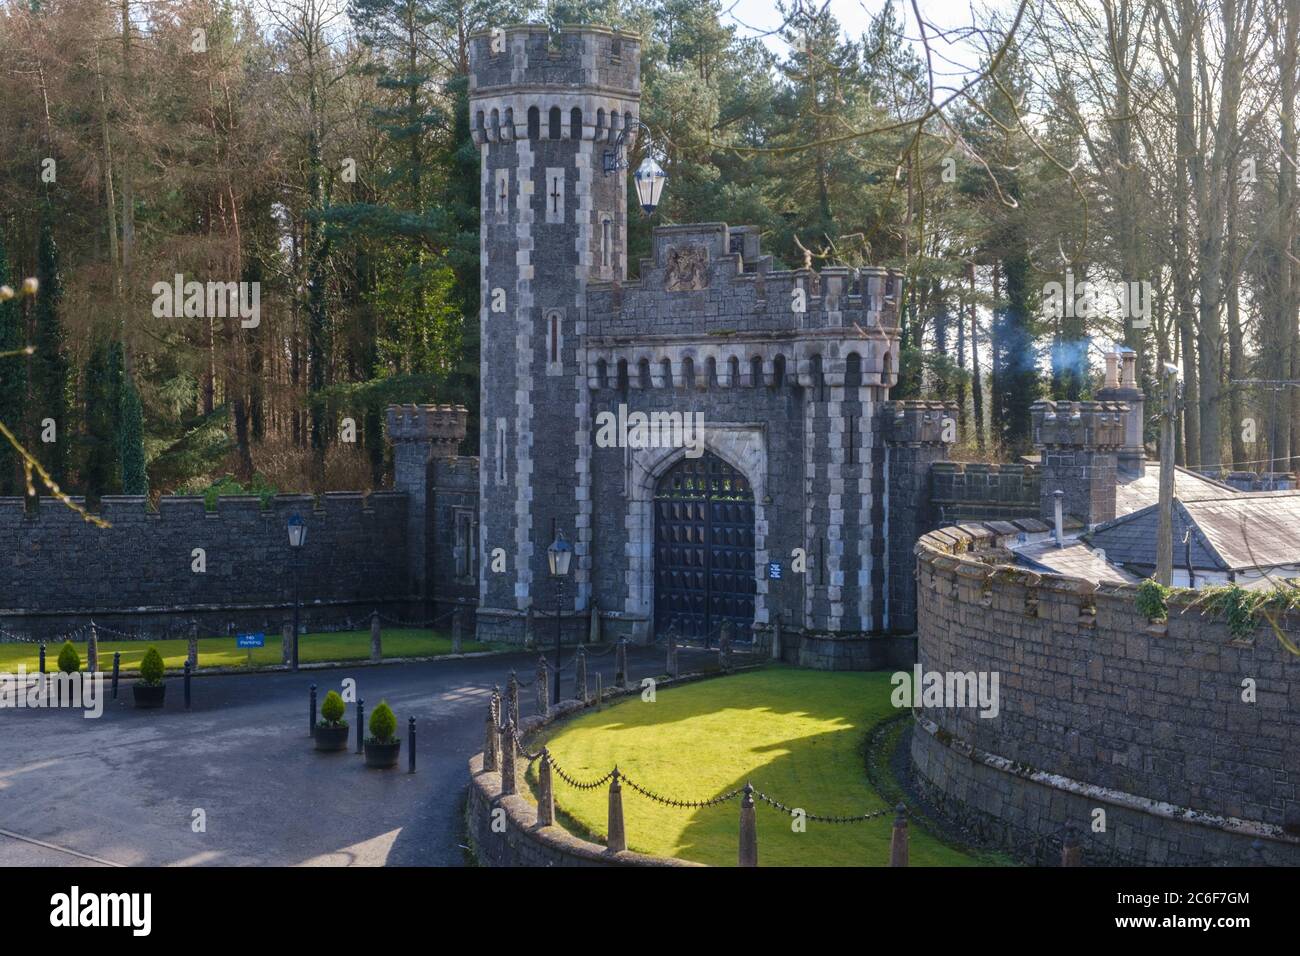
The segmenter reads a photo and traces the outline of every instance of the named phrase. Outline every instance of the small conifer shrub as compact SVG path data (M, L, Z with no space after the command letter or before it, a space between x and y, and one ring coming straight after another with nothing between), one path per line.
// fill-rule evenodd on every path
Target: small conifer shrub
M163 683L164 665L161 656L155 647L150 646L146 652L142 660L139 668L141 683L150 686L156 686Z
M397 728L397 720L391 708L386 701L381 701L371 714L369 722L369 728L373 739L376 743L387 744L392 742Z
M64 673L71 674L79 672L81 665L81 660L78 652L71 641L65 641L58 655L57 662L59 670Z
M321 726L333 728L348 725L343 718L345 711L345 703L338 692L331 690L326 695L321 705Z

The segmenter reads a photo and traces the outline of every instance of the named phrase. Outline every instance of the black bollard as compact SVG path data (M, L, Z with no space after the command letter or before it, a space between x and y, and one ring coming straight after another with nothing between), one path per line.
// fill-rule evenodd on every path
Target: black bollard
M46 646L44 642L42 642L39 647L39 671L43 676L46 672Z
M415 773L416 767L416 724L414 716L410 716L408 722L409 749L408 758L408 773Z
M190 711L192 698L191 693L191 679L192 675L190 663L187 659L184 666L184 689L185 709Z
M317 723L317 685L313 683L310 688L309 736L314 737Z
M113 659L112 680L112 698L116 700L118 696L120 663L120 651L115 651Z
M364 699L358 698L356 703L357 733L356 753L363 753L364 725Z

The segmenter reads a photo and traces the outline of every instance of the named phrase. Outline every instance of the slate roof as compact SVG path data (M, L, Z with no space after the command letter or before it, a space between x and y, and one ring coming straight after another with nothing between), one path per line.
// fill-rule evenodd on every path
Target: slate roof
M1120 475L1116 490L1116 515L1123 515L1138 511L1148 506L1157 504L1159 499L1159 462L1147 462L1141 476L1131 477ZM1217 499L1230 495L1240 494L1238 489L1175 465L1175 497L1185 502L1189 502L1212 498Z
M1137 576L1104 560L1094 551L1078 540L1066 537L1064 546L1058 548L1053 540L1040 541L1016 547L1015 552L1020 562L1034 570L1073 576L1106 583L1138 583L1141 579Z
M1190 501L1175 497L1173 508L1174 565L1179 568L1186 564L1184 538L1189 527L1192 531L1191 554L1193 568L1205 570L1240 571L1300 564L1300 492L1237 493ZM1154 567L1158 508L1153 505L1097 526L1082 538L1092 547L1104 550L1108 562Z

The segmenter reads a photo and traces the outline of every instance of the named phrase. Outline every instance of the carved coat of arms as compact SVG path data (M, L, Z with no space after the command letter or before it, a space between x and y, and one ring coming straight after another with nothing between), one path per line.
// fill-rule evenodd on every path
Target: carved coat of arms
M708 250L705 245L685 245L670 247L666 254L665 285L666 291L694 291L706 289L709 285Z

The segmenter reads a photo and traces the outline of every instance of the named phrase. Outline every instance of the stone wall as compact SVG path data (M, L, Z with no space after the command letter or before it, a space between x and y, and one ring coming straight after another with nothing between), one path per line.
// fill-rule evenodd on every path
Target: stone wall
M493 867L522 866L618 866L695 867L703 864L627 851L611 852L607 847L574 837L561 826L540 827L535 803L523 796L525 762L521 759L516 761L517 793L503 796L501 773L484 769L484 755L481 751L469 761L470 781L466 807L467 827L471 843L480 864ZM578 700L565 700L545 718L533 716L521 720L521 738L525 739L552 721L583 710L585 705ZM621 691L613 688L612 696L621 695ZM661 685L682 681L661 681Z
M1153 625L1136 612L1135 589L995 565L1008 557L996 529L967 527L924 536L919 542L919 665L923 672L997 672L1000 680L999 715L986 719L975 709L946 706L920 709L911 749L919 786L942 809L987 838L1008 846L1055 835L1069 822L1088 833L1097 807L1106 810L1107 830L1087 842L1094 856L1153 863L1246 862L1252 841L1261 840L1265 862L1300 864L1300 658L1287 652L1268 625L1257 628L1250 641L1234 641L1224 623L1175 605L1166 624ZM1300 634L1300 620L1288 615L1281 624L1293 643ZM1257 702L1243 702L1243 680L1255 681Z
M500 773L483 770L483 756L480 752L470 762L470 781L466 812L469 835L480 864L495 867L520 866L638 866L687 867L699 865L685 861L651 856L627 851L612 854L606 847L574 837L558 826L538 827L536 805L520 794L502 796ZM497 830L493 828L494 812L501 809Z
M883 559L878 564L882 572L876 587L882 609L879 619L879 630L911 634L916 624L915 558L913 552L916 539L939 524L933 501L933 466L946 461L956 435L957 405L935 401L892 401L881 404L879 431L883 442L881 483L885 492L879 503Z
M479 471L478 458L450 458L433 461L428 471L430 512L429 536L431 553L428 562L433 600L432 617L444 619L456 608L462 608L465 633L472 633L482 564L478 541Z
M258 497L222 497L210 512L201 497L163 496L157 511L149 510L143 497L113 496L103 498L100 515L113 526L99 529L53 499L42 498L37 514L26 514L22 498L0 500L0 628L32 638L64 633L93 619L109 628L178 631L196 618L203 634L223 632L229 627L278 631L284 618L292 614L295 559L300 570L305 621L316 625L363 621L377 605L390 614L406 616L410 594L406 548L407 497L401 493L372 493L328 493L315 501L309 496L276 496L265 507ZM309 536L301 554L293 556L288 545L286 519L295 512L305 519ZM204 572L195 572L195 549L203 549Z
M1037 514L1039 507L1041 472L1037 465L1025 464L992 464L938 461L931 465L930 504L938 524L1017 518Z

